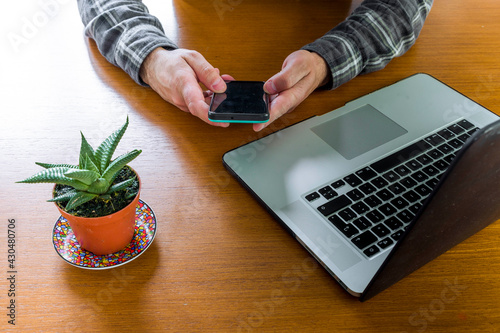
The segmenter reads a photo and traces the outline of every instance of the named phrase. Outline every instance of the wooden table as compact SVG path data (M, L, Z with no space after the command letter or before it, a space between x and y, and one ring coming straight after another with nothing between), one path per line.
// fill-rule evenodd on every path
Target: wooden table
M1 214L0 243L0 330L48 332L271 332L500 332L500 223L495 223L364 304L349 296L274 219L224 170L220 158L225 151L313 115L325 113L357 97L418 72L428 72L500 115L500 47L499 0L437 1L414 48L379 72L359 77L333 91L316 92L294 111L278 120L262 133L254 133L249 125L233 125L226 129L212 127L164 102L152 90L138 86L124 73L104 60L93 42L84 37L75 1L11 1L2 12L2 31L0 153ZM142 256L122 267L99 271L76 268L64 262L54 250L51 234L59 213L48 200L52 185L14 184L38 170L34 162L77 163L81 129L94 145L123 123L127 114L131 124L116 153L136 148L144 149L142 155L130 164L142 175L143 187L141 198L156 212L158 231L153 244ZM239 79L265 80L279 70L285 57L340 22L360 1L251 1L247 0L181 1L149 1L145 3L163 22L166 32L183 47L197 49L215 66ZM9 221L15 226L15 280L11 283L7 258ZM15 301L15 327L8 324L11 300ZM454 297L442 298L451 284L459 285Z

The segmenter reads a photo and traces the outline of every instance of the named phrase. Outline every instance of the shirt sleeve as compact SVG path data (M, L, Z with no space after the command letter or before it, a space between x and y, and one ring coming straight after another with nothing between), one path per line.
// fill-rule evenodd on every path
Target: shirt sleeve
M149 13L147 7L139 0L77 0L81 18L85 28L85 34L95 40L101 54L111 63L121 68L131 76L133 80L142 85L146 85L140 77L139 72L142 64L147 55L157 47L163 47L167 49L177 49L176 44L165 36L163 28L157 18Z
M347 82L359 74L372 72L384 68L390 60L405 53L415 42L423 26L425 20L433 4L433 0L365 0L352 13L349 17L322 37L302 48L316 53L323 57L328 64L331 71L331 79L326 88L333 89Z

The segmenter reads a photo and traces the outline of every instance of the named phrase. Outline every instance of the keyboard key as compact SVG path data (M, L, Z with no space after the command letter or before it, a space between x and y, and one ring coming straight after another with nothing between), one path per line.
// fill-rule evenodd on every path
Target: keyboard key
M380 252L379 248L375 245L373 245L362 252L367 256L370 257L374 255L379 252Z
M446 156L441 160L446 163L445 169L450 165L456 156L457 155L453 153L451 154L450 154ZM440 168L439 165L438 168Z
M438 169L442 171L446 170L449 166L449 162L448 164L447 162L443 160L440 160L436 161L433 165L438 168Z
M330 201L322 205L317 208L319 212L320 212L325 216L331 215L332 214L346 207L352 203L352 202L349 198L344 195L341 196Z
M438 134L442 137L447 140L448 140L455 136L454 135L452 132L447 129L444 129L438 132Z
M356 175L362 179L362 180L367 181L377 175L371 168L367 167L364 168L356 172Z
M357 189L353 189L355 190L352 190L345 194L352 200L355 201L357 201L363 198L364 196L364 194L360 191Z
M373 195L370 196L364 199L364 202L372 208L374 208L382 203L382 201L377 197Z
M330 185L335 189L337 189L345 185L345 182L343 180L339 180L334 182Z
M432 191L431 189L424 184L421 184L414 188L415 191L423 197L425 197L429 195Z
M421 196L414 191L412 190L411 190L402 195L404 196L403 197L411 203L417 202L417 201L421 199Z
M376 224L380 222L384 219L384 216L377 210L373 210L365 215L372 223Z
M409 176L400 181L401 184L407 188L411 188L418 184L417 183L414 179Z
M377 237L370 231L366 231L361 234L356 236L351 240L353 244L357 246L360 250L368 246L377 241Z
M388 185L388 182L384 179L382 177L378 177L374 179L370 182L376 187L380 189Z
M454 138L456 139L453 139L449 141L448 140L448 144L452 146L454 149L458 149L462 147L463 146L463 142L461 140Z
M364 230L372 226L372 222L371 224L366 217L361 217L352 222L358 229L363 230Z
M429 177L422 172L420 171L418 171L414 173L410 176L413 178L418 182L416 183L421 183L428 179Z
M429 176L435 176L435 175L440 173L440 170L433 166L434 165L430 165L424 168L423 167L423 172Z
M388 187L389 190L396 195L403 193L406 190L404 186L399 183L394 183Z
M359 202L354 204L350 207L358 214L361 215L369 211L370 210L368 206L362 202Z
M319 198L321 196L316 192L312 192L314 193L309 194L305 197L309 202L315 200Z
M338 214L343 220L347 222L357 217L357 216L350 208L346 208L338 213Z
M435 160L440 158L444 156L444 155L441 151L437 149L434 149L429 152L428 153L428 154L431 158Z
M465 143L470 136L470 134L469 133L466 133L462 134L459 136L458 137L459 140L464 142Z
M397 180L401 178L395 173L396 172L390 171L386 173L383 176L387 181L392 182L396 181Z
M347 237L349 238L359 233L359 230L354 226L353 225L344 223L338 216L334 215L329 218L329 221L341 232Z
M442 137L437 134L433 134L425 139L425 141L434 146L436 146L444 142L445 141Z
M403 225L404 224L395 217L391 217L384 222L386 226L393 230L393 231L398 229L402 227Z
M359 231L354 225L350 224L346 224L342 229L338 229L348 238L350 238L355 235L359 233Z
M390 234L390 230L382 224L379 224L371 228L371 231L377 235L379 237L383 237Z
M428 143L422 140L386 157L379 161L372 164L371 167L376 171L380 173L387 171L400 164L407 161L417 155L430 149L431 147Z
M360 178L353 174L352 174L343 178L344 181L348 184L353 187L355 187L361 184L362 182L362 180Z
M409 223L414 219L415 215L406 209L401 212L397 214L397 217L404 223Z
M373 185L369 183L364 183L366 184L362 184L359 188L363 193L367 195L375 192L376 190L376 189Z
M341 218L336 215L333 215L328 218L328 219L333 225L339 229L343 228L346 224Z
M378 242L377 244L380 248L384 249L388 247L394 243L389 237L386 238Z
M425 183L429 188L434 189L438 183L439 181L439 179L435 178L433 178L431 179Z
M409 209L412 213L416 215L422 206L422 204L418 203L415 204L409 207Z
M448 130L449 130L457 135L461 134L462 133L466 130L457 124L454 124L450 126L449 125Z
M398 198L391 200L391 204L398 209L402 209L409 205L408 201L407 201L403 198L402 197L398 197Z
M380 212L384 214L385 216L389 216L397 212L397 211L391 204L387 203L385 204L384 204L378 208Z
M473 128L472 129L467 131L467 133L470 137L471 136L478 130L480 129L475 127Z
M326 186L318 190L318 191L324 198L328 200L333 198L334 197L338 195L330 186Z
M395 241L399 240L404 233L404 231L402 230L400 230L391 235L391 238L395 240Z
M464 119L462 120L461 120L458 124L465 129L468 130L474 127L474 125L468 121Z
M408 168L409 168L414 171L417 170L422 167L422 164L415 160L412 160L405 164Z
M403 165L401 165L397 167L393 170L400 176L403 177L407 175L411 172L410 169Z
M375 194L383 201L387 201L393 198L394 196L390 191L386 189L383 189L379 191Z
M427 155L428 154L424 154L417 157L416 160L424 165L428 164L432 162L432 158Z
M447 154L453 152L454 150L451 146L447 144L444 144L438 147L438 148L443 154Z

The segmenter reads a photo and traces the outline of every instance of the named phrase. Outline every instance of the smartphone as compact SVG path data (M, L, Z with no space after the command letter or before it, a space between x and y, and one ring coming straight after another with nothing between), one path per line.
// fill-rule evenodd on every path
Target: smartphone
M258 81L226 81L227 88L224 93L213 93L208 114L209 121L218 122L251 123L261 123L269 121L269 95L265 93L263 88L264 82Z

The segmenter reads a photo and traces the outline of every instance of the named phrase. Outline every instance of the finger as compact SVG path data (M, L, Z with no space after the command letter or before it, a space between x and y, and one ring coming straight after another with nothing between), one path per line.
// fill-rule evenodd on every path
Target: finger
M236 79L230 75L226 74L222 74L224 75L221 75L222 79L226 81L235 81Z
M306 81L300 81L296 86L277 95L270 95L270 119L267 123L254 124L253 128L255 132L263 129L279 118L283 115L294 110L297 106L306 99L310 92L306 88Z
M304 63L299 59L297 54L293 53L284 61L282 70L278 73L273 76L264 84L264 88L267 93L272 94L276 94L289 89L296 85L304 77L308 75L310 71L307 66L304 66Z
M209 124L215 126L223 127L227 127L230 125L227 123L223 123L213 122L208 119L208 110L209 106L203 92L201 88L197 82L193 83L194 78L190 84L185 84L183 87L182 94L185 100L185 103L189 112L200 119Z
M225 82L220 75L218 69L215 69L200 53L196 52L189 52L184 56L186 61L195 73L199 81L205 85L209 89L215 92L224 92L226 88Z

